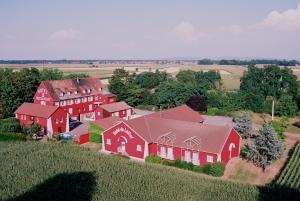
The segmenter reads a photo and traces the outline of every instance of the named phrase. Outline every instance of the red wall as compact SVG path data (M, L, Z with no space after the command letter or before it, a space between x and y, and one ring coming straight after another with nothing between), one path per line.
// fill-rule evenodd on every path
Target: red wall
M52 115L50 118L51 118L52 125L53 131L54 134L59 133L59 127L61 131L62 132L66 132L66 128L67 114L65 111L60 108L58 108ZM56 118L58 118L59 120L58 124L57 122L56 124ZM62 117L63 121L61 122L60 123L60 119Z
M41 101L43 101L47 104L46 105L52 106L54 105L54 101L53 100L43 83L41 83L33 99L34 99L34 103L37 104L41 104Z
M47 125L47 119L45 118L37 117L33 117L33 120L30 120L30 116L29 115L23 115L23 118L22 120L21 117L22 114L17 113L16 115L20 122L20 125L26 125L24 126L29 125L30 125L31 122L33 122L33 124L39 124L44 130L46 135ZM24 117L26 116L26 120L24 120Z
M238 157L239 156L240 146L240 137L237 132L233 129L232 129L228 138L227 141L226 141L221 154L221 160L224 164L228 164L227 163L230 159L234 157ZM233 143L235 144L235 148L232 149L231 158L230 155L229 147L231 143Z
M104 149L106 151L117 153L118 153L118 147L122 146L121 145L121 142L127 141L127 143L125 143L125 150L126 152L129 156L138 158L143 159L144 157L144 150L146 143L141 137L140 137L130 128L123 122L107 130L103 133L103 137ZM111 145L107 145L107 139L111 139ZM141 151L137 151L137 145L141 145Z
M95 109L95 120L99 120L104 118L111 117L112 115L112 113L106 111L99 107ZM121 118L125 118L127 114L127 110L122 110L117 113L119 113L119 117ZM134 114L133 113L133 110L131 109L130 108L131 112L130 110L130 115ZM100 112L100 115L98 115L99 113L97 112Z
M89 142L89 133L85 134L84 134L79 137L79 141L75 142L78 144L83 144Z

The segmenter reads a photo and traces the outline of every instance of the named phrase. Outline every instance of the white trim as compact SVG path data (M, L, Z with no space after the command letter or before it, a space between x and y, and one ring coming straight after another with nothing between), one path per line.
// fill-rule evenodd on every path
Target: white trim
M69 113L67 113L66 127L66 132L69 132Z
M53 133L52 122L51 118L50 116L47 120L47 136L50 138L52 138Z
M221 162L222 155L221 154L217 154L217 162Z
M146 142L145 141L144 148L144 160L149 154L149 152L148 147L150 145Z

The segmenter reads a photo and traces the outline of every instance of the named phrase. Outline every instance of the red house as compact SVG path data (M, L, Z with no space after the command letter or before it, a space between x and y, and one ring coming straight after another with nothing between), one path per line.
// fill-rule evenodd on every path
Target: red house
M239 155L240 145L240 135L231 127L211 125L206 125L199 123L202 118L200 115L188 109L184 110L188 106L181 106L172 109L126 121L120 122L103 132L102 138L103 138L102 150L107 153L118 153L125 154L135 159L143 160L149 155L157 155L164 159L171 160L180 159L198 165L203 165L207 163L222 162L226 164L230 159Z
M56 106L46 106L37 104L29 103L23 103L15 112L16 118L20 119L20 124L26 126L34 124L39 124L41 127L45 135L51 137L53 136L51 135L70 131L69 130L69 115L67 112L60 108Z
M101 105L95 109L95 120L99 120L105 118L114 116L117 117L125 119L129 119L132 114L133 116L133 110L131 106L122 101L123 102L118 102L102 105Z
M95 116L94 111L97 106L104 104L116 102L116 96L106 91L106 88L99 79L93 78L84 78L86 79L64 80L42 81L34 97L34 103L36 104L52 106L56 106L60 107L69 113L72 119L83 120L94 120Z

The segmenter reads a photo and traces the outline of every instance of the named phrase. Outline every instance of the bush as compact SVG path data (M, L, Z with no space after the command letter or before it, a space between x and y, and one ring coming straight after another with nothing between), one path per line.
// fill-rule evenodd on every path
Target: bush
M212 165L211 164L207 164L205 165L204 165L202 169L203 169L203 173L207 174L211 174Z
M247 148L246 147L242 147L240 150L240 155L243 159L244 158L247 156Z
M208 108L207 110L207 114L213 116L225 116L229 115L230 111L228 111L225 109L220 109L213 107L212 108Z
M161 164L162 162L162 158L161 158L158 156L150 155L146 157L145 162L150 163Z
M19 132L20 130L20 124L19 120L13 117L10 118L5 119L1 119L0 122L0 132Z
M0 133L0 141L25 141L25 136L23 134L19 133Z
M210 169L210 173L212 176L219 177L223 176L224 174L225 169L225 165L223 163L219 162L212 164Z
M279 138L282 142L285 138L284 127L281 122L273 121L272 124L273 129L276 131L278 139Z
M203 173L203 169L199 166L194 166L193 169L194 172Z
M183 169L192 170L194 166L191 162L189 163L185 161L183 161L179 159L177 159L174 163L170 163L170 167L171 166L177 167Z

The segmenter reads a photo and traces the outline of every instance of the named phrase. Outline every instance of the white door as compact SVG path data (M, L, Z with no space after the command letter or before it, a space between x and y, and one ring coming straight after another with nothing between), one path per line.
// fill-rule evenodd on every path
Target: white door
M174 159L173 154L173 148L169 147L167 149L167 159L173 160Z
M185 151L185 161L187 162L191 162L191 152L189 151Z
M121 152L124 153L125 153L125 142L121 142Z
M199 153L197 152L193 152L192 157L192 163L195 165L199 165Z

